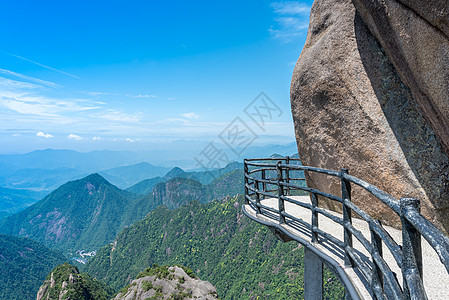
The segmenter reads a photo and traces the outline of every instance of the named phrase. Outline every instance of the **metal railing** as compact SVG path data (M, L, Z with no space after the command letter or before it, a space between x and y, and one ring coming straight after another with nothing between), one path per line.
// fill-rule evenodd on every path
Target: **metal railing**
M449 238L419 213L420 201L415 198L404 197L398 200L375 186L348 174L348 170L335 171L300 165L299 159L286 158L244 159L245 193L246 204L251 205L258 214L276 216L279 227L287 223L296 222L302 226L309 229L312 243L330 242L342 249L345 266L358 270L359 277L364 277L364 281L369 283L367 289L374 299L427 299L422 277L423 273L421 241L421 236L425 238L430 245L434 249L445 268L449 273ZM385 229L380 222L351 202L351 185L356 185L363 188L389 207L400 218L402 226L402 245L399 245ZM341 184L341 196L335 195L305 186L304 171L323 174L337 178ZM321 229L318 220L318 215L322 215L341 225L343 232L343 241ZM286 201L311 211L310 223L286 212L285 207ZM342 218L318 206L318 196L340 203L342 207ZM392 271L384 259L382 243L392 255L402 273L403 283L399 284L396 274ZM369 227L370 237L366 237L352 225L352 213L358 214L358 218L364 220ZM303 191L310 195L311 203L305 203L291 198L295 191ZM359 251L352 246L355 237L371 256L364 260L360 258ZM262 204L264 198L278 198L278 209ZM291 175L296 172L296 177Z

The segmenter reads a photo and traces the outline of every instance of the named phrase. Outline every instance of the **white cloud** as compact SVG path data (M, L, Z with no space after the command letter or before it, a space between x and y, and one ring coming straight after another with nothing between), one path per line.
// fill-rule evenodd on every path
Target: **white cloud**
M91 101L83 99L64 99L66 100L55 99L48 97L30 94L25 92L4 90L0 89L0 107L4 107L19 114L40 116L43 117L67 119L62 116L66 113L72 114L90 110L98 109L102 108Z
M78 135L73 134L69 134L67 137L70 139L76 140L78 141L84 139Z
M112 109L109 109L105 112L94 116L97 117L105 119L110 121L127 122L132 123L136 123L140 121L142 117L142 114L138 113L134 114L129 114L116 111Z
M15 133L11 135L15 137L21 136L21 134L19 133Z
M127 97L138 98L154 98L158 97L156 95L146 94L140 94L136 95L126 94Z
M289 42L293 40L297 37L306 34L308 29L310 7L304 3L299 2L295 1L289 1L285 2L275 2L271 4L271 6L276 16L275 19L276 24L269 29L269 31L273 36L273 37L281 40L285 42Z
M37 135L36 136L40 137L49 138L53 138L54 136L54 135L47 133L39 132L35 134Z
M127 138L126 137L126 141L131 142L129 143L133 143L137 141L135 139Z
M168 97L170 98L167 98L167 100L174 100L176 99L172 97Z
M198 120L199 119L199 115L198 114L193 112L188 112L190 113L185 113L180 115L188 119L194 119Z
M95 136L91 139L94 141L98 141L103 139L102 138L97 136Z
M38 84L51 87L58 87L59 85L55 83L39 79L22 74L14 72L9 70L3 69L0 68L0 73L10 76L13 76L22 79L26 80L31 81Z

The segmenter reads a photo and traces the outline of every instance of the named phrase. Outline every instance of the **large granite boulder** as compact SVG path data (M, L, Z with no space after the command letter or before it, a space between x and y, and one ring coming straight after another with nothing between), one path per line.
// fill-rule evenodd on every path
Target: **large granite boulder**
M416 0L353 0L354 5L364 21L380 43L390 59L403 82L410 88L414 98L423 112L426 119L433 129L445 151L449 156L449 0L420 1Z
M299 153L302 164L337 170L348 167L350 173L381 188L396 197L413 196L422 199L422 213L442 229L449 230L449 160L435 126L430 121L409 82L402 78L397 64L392 64L388 52L372 33L350 0L316 0L312 7L307 40L295 68L291 85L291 102ZM400 225L393 212L360 188L354 188L353 201L367 212L391 225ZM308 173L307 177L308 185L338 195L341 189L339 181L325 176ZM339 210L339 205L321 199L322 205ZM443 28L445 23L435 16L431 21ZM440 53L440 58L434 58L439 62L444 61L444 53ZM433 93L440 93L442 100L444 96L441 90ZM414 60L420 60L422 56L417 56ZM433 91L433 86L426 88Z

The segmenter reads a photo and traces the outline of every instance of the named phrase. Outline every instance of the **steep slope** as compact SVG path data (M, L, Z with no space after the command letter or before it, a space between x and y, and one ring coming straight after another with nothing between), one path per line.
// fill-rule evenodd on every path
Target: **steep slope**
M162 179L162 178L158 176L150 179L146 179L137 183L130 187L125 190L138 195L145 195L151 192L156 184L158 184Z
M121 190L111 184L96 173L79 180L68 182L50 194L42 200L21 212L6 219L0 227L0 232L7 234L30 237L50 247L58 248L64 252L78 250L93 250L111 241L120 229L121 217L124 210L135 199L135 195Z
M124 188L129 187L145 179L152 178L158 176L162 176L167 173L171 169L164 167L158 167L146 162L142 162L140 163L128 166L123 166L111 169L101 171L100 174L101 175L110 182L120 188Z
M105 300L110 299L112 291L108 287L86 274L80 274L77 268L67 263L54 268L47 276L44 282L37 293L36 300L56 299Z
M45 194L45 192L39 192L28 190L16 189L12 189L0 187L0 220L7 216L17 212L35 203L42 198Z
M57 265L62 263L67 260L60 252L51 250L39 243L27 238L16 237L0 234L0 300L20 300L35 299L40 285L50 270Z
M130 225L136 221L144 218L146 214L160 205L164 205L170 209L175 209L193 200L197 200L202 203L208 203L215 199L222 199L227 196L235 196L244 192L242 179L243 177L243 170L235 170L235 171L222 175L209 185L204 185L194 180L186 178L173 178L166 182L161 182L155 185L151 193L143 196L131 204L123 214L123 220L122 227ZM182 169L178 169L174 173L183 175L188 173L178 171ZM171 176L167 176L169 179Z
M201 279L206 280L216 287L220 298L225 299L268 299L290 299L303 297L303 250L295 243L282 243L276 240L267 228L250 221L241 212L242 197L222 200L204 204L194 201L175 210L171 210L161 206L149 213L146 218L124 229L117 237L115 241L98 251L96 256L89 260L85 269L88 273L107 283L116 290L129 283L142 269L153 263L173 265L180 264L191 268ZM327 269L324 290L328 299L343 299L343 289L335 277L330 277Z

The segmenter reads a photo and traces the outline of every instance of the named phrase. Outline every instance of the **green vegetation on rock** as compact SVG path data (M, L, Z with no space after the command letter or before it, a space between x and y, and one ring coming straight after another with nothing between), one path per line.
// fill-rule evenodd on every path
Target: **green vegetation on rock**
M65 263L54 268L47 276L45 281L37 294L37 300L44 299L69 299L92 300L106 300L111 298L112 290L104 284L86 274L80 274L78 270L75 266Z

